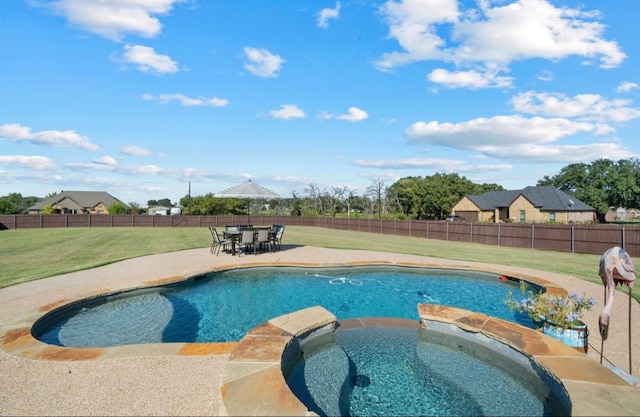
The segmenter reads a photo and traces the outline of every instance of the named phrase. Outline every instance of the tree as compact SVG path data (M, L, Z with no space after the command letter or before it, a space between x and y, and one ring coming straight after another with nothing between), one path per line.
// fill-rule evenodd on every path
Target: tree
M191 197L191 208L189 214L200 215L211 215L238 214L245 213L245 203L238 199L234 198L221 198L215 197L211 192L203 196L195 196ZM189 196L185 196L179 201L183 206L188 203Z
M126 214L127 212L127 207L124 203L117 201L111 204L108 209L110 215L111 214Z
M378 179L373 181L373 182L366 190L367 195L371 196L373 204L377 205L378 218L382 217L383 206L386 196L387 188L385 183L382 179Z
M302 214L302 202L300 198L297 195L296 191L292 191L292 198L293 202L292 205L291 214L294 216L301 216Z
M22 214L27 212L28 208L38 202L39 199L36 197L24 197L19 193L11 193L6 196L0 197L0 214Z
M544 176L536 185L551 185L571 195L585 203L595 208L600 220L604 220L604 215L613 207L634 208L640 207L640 163L638 159L633 158L628 160L620 160L616 162L606 159L598 159L590 164L578 163L567 165L556 175L552 177Z
M141 214L143 211L141 205L135 202L129 202L129 204L128 204L130 208L131 214Z
M319 214L320 212L321 195L322 193L319 187L316 183L311 183L304 189L311 200L312 200L313 206L311 207L315 214Z
M54 214L57 212L51 204L49 204L44 206L43 207L41 211L42 214Z
M400 179L390 187L388 194L394 205L394 209L409 217L419 219L444 219L451 211L454 205L466 194L480 194L487 191L504 189L496 184L483 184L479 185L472 182L464 177L460 177L457 173L445 174L437 173L427 177L408 177Z

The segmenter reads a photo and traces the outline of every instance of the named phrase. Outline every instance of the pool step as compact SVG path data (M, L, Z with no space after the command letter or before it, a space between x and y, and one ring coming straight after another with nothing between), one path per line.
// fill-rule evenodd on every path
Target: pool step
M297 397L313 411L321 415L336 416L349 415L349 409L348 398L352 387L350 382L355 376L354 368L350 364L349 358L340 346L332 344L310 356L303 365L297 367L288 379L289 386L296 385L294 391Z

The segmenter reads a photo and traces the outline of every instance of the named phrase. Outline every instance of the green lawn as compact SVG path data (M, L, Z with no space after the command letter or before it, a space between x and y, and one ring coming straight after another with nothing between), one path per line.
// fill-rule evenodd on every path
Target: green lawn
M2 261L0 272L0 288L24 282L98 266L137 256L210 246L211 238L207 228L53 228L48 229L6 230L0 232L0 250ZM323 228L286 226L283 242L286 246L291 244L346 249L362 249L421 255L458 260L488 262L536 269L570 275L594 282L600 282L598 275L599 256L502 247L487 245L360 232L343 231Z

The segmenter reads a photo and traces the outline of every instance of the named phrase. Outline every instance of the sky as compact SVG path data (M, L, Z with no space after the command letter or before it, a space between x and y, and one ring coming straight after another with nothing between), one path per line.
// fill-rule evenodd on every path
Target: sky
M382 181L389 186L402 177L455 173L475 183L495 183L512 190L534 185L545 176L554 176L569 164L640 157L640 47L637 36L638 0L392 0L388 1L256 0L3 0L0 5L0 197L13 193L41 197L64 190L105 191L124 202L146 206L147 201L168 198L176 204L182 197L214 194L250 180L285 197L305 196L310 185L324 192L342 188L362 196L370 185Z

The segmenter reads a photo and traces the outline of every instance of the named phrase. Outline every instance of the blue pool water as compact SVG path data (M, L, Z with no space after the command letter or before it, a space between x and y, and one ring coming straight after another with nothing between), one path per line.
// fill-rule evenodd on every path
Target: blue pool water
M428 415L451 416L527 416L568 415L563 402L542 379L540 373L525 360L516 360L484 345L451 334L406 327L367 327L342 331L316 339L302 347L302 358L285 371L285 378L293 393L312 411L320 415L349 416L415 416Z
M320 305L342 319L360 317L389 317L417 319L417 303L430 303L454 306L529 325L528 319L511 312L503 302L508 291L518 292L518 284L510 281L501 282L495 274L461 271L403 267L371 266L369 267L323 268L264 267L240 269L211 273L199 278L178 284L129 292L74 304L44 317L35 324L32 330L33 336L46 343L71 347L101 347L143 343L180 342L219 342L238 341L252 328L269 319L311 306Z

